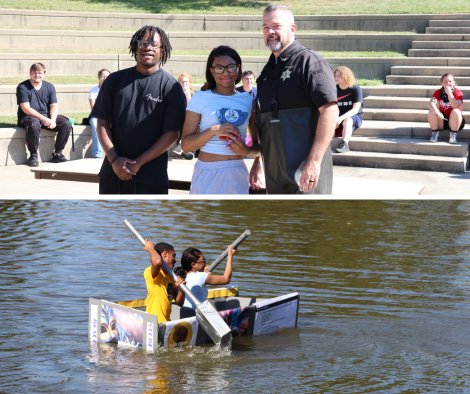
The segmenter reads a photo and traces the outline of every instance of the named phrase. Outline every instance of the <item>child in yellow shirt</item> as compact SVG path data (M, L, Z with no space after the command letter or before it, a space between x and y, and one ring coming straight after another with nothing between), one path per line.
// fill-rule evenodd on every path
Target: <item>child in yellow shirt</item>
M147 312L158 316L158 323L170 321L172 300L175 299L176 304L180 306L184 305L185 294L179 290L179 284L186 283L183 277L178 275L176 283L171 275L170 275L162 268L162 258L172 270L176 261L176 254L172 245L162 242L155 245L150 241L146 239L144 250L150 254L151 266L147 267L144 272L144 276L148 291L146 311Z

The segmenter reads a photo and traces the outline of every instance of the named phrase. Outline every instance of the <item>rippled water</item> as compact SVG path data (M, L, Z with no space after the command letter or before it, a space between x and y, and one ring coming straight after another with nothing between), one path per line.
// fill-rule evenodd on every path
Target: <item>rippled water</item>
M469 283L470 205L468 201L155 201L2 201L0 207L0 393L87 393L91 392L138 393L163 392L266 393L451 392L470 392ZM301 295L298 329L285 329L269 335L234 339L231 351L220 352L209 346L159 351L155 354L109 345L90 346L87 339L88 297L125 300L147 296L142 272L149 263L147 254L121 221L129 219L143 236L172 243L179 255L187 246L197 246L204 252L208 261L215 258L247 228L253 232L235 256L232 284L238 286L242 295L272 297L296 291Z

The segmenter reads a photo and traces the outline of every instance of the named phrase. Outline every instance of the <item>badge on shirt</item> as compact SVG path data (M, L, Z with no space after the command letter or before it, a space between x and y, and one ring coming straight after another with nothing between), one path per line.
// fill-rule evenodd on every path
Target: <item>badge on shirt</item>
M235 126L239 126L243 124L246 120L248 116L248 114L249 113L234 109L223 108L219 110L217 110L217 115L220 122L225 123L229 123Z
M287 70L283 72L281 76L281 77L283 80L284 81L288 78L290 78L290 75L292 71L291 70Z

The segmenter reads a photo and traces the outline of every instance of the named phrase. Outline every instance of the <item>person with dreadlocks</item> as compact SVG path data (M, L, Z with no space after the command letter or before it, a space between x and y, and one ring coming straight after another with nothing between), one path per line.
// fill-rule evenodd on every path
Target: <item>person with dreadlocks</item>
M144 26L133 35L129 47L130 52L136 60L136 66L112 73L104 82L90 116L97 118L97 131L100 142L106 155L99 173L100 179L99 194L168 194L169 179L167 171L168 155L167 150L178 138L184 122L186 106L186 99L181 86L171 75L161 68L170 57L172 47L166 34L162 29L154 26Z

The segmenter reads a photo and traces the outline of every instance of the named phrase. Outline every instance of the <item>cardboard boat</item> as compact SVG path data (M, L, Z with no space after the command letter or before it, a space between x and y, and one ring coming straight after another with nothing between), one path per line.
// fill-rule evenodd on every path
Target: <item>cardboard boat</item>
M172 305L171 321L158 324L157 315L146 313L146 299L112 302L89 298L89 338L90 342L112 343L144 349L149 352L155 351L157 347L176 348L192 345L201 345L212 342L204 330L198 323L195 316L195 311L191 309ZM252 297L239 297L237 287L224 288L209 290L209 300L228 325L232 331L233 338L240 336L268 334L282 328L297 327L298 312L300 299L298 293L293 293L270 299L263 299Z

